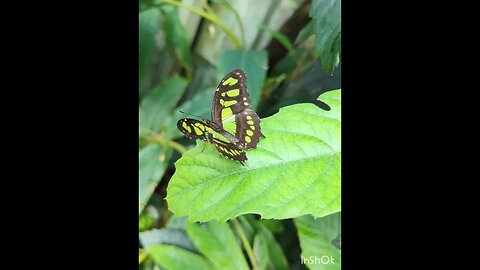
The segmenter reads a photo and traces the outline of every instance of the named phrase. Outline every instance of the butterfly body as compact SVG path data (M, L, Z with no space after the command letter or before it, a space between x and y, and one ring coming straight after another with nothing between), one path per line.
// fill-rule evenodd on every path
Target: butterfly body
M242 70L238 69L226 75L221 81L216 89L214 96L211 113L212 120L205 119L199 120L188 118L181 119L177 122L177 126L180 131L188 137L192 139L200 139L214 144L217 150L224 156L239 161L243 166L243 161L247 160L246 154L245 150L251 149L256 147L259 141L260 137L265 137L261 132L260 121L259 117L251 108L251 101L245 84L246 78L245 74Z

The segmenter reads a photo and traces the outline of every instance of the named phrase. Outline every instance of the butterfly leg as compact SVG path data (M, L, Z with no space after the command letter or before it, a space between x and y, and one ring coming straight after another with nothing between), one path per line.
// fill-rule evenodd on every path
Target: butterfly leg
M213 143L213 135L210 133L206 133L207 135L206 134L207 140L205 140L211 143ZM202 147L201 153L203 152L207 143L208 142L204 142L203 149Z
M208 142L204 142L203 145L202 149L200 153L203 153L204 150L207 143Z

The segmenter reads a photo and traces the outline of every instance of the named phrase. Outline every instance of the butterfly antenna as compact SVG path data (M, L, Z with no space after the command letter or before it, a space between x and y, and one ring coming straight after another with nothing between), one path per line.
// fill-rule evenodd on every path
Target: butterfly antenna
M202 117L197 115L192 114L184 112L180 110L179 112L184 114L197 117L201 119L202 119Z

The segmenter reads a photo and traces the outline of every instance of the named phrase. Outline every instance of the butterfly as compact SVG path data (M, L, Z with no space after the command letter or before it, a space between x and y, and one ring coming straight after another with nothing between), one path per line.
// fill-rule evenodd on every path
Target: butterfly
M188 118L180 119L177 123L178 129L185 135L191 139L200 139L212 143L220 154L228 158L238 161L243 165L247 159L245 150L251 149L256 147L261 137L265 138L261 131L260 123L260 119L256 113L251 108L251 102L246 85L246 75L241 69L237 69L227 74L220 82L215 91L211 112L211 120L205 119L199 120Z

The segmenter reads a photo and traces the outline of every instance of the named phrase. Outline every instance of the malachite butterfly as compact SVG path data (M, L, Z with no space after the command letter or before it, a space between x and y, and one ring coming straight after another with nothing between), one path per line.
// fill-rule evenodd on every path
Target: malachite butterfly
M192 139L200 139L214 144L219 153L228 158L238 161L243 165L247 158L245 150L251 149L256 147L261 137L266 138L261 132L260 121L258 116L251 108L251 102L246 85L246 75L240 68L227 74L221 81L215 91L211 112L211 116L212 120L204 119L201 121L194 119L186 118L180 119L177 123L177 127L183 134Z

